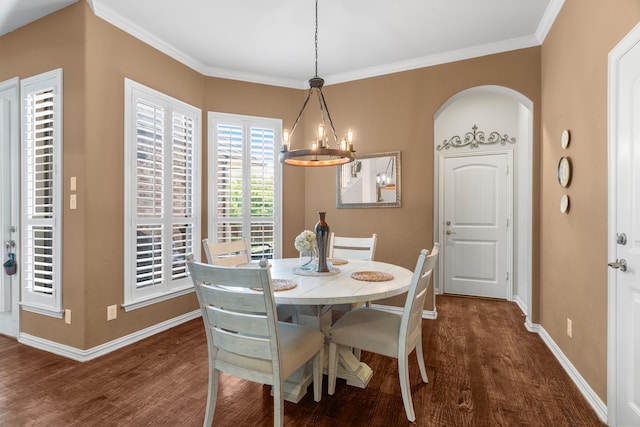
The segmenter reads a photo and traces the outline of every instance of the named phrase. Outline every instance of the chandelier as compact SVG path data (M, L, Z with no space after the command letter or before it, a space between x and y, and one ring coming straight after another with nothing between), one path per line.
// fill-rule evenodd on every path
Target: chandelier
M315 75L309 81L309 90L306 98L290 132L286 128L283 132L283 142L279 159L281 163L296 166L332 166L345 164L351 162L355 159L355 152L353 144L353 132L349 129L346 136L338 140L322 89L325 80L318 76L318 0L315 1ZM291 150L290 143L292 137L311 96L315 91L319 104L322 123L318 126L315 140L311 144L309 148ZM332 135L328 135L327 122ZM333 142L329 141L332 136Z

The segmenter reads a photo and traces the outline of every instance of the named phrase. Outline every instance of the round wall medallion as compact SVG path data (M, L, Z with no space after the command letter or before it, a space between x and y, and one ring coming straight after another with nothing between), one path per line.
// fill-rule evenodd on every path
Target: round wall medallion
M568 147L570 140L570 134L569 130L566 130L566 129L562 131L561 140L561 146L564 150L565 149Z
M562 187L566 187L569 185L571 178L571 165L570 161L568 157L561 157L558 166L558 181Z
M567 213L569 208L569 199L568 195L564 194L561 198L560 205L560 211L563 213Z

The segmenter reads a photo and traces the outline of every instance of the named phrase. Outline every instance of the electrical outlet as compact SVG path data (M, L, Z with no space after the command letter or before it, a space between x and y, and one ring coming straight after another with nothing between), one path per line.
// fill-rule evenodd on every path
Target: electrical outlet
M107 321L113 320L117 318L117 305L111 305L107 307Z
M69 309L65 309L64 314L64 320L66 324L71 324L71 310Z
M567 334L571 339L572 335L572 320L568 318L567 319Z
M111 305L107 307L107 321L113 320L117 318L117 305Z

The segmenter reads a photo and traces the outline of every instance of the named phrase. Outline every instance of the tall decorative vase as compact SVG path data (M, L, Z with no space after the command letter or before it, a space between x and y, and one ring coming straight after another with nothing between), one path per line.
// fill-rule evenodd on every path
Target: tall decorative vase
M325 222L325 218L326 212L318 212L319 216L319 220L315 226L315 232L317 240L318 252L318 259L317 272L328 272L330 271L327 265L327 253L328 249L329 229L329 225Z

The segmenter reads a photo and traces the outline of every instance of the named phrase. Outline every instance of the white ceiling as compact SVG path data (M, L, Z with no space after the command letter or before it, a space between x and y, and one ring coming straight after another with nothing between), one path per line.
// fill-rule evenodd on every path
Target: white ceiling
M318 73L328 84L348 81L538 45L542 42L565 0L319 0L319 31ZM315 74L314 59L315 1L309 0L86 0L96 15L198 71L206 75L295 88L307 87L306 81ZM79 0L0 0L0 35L4 34Z

